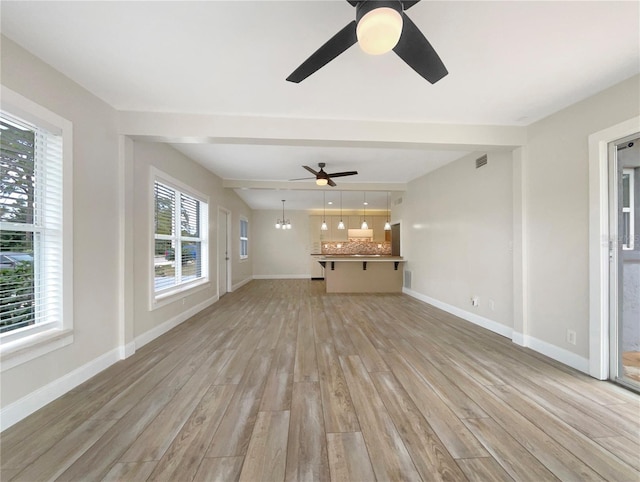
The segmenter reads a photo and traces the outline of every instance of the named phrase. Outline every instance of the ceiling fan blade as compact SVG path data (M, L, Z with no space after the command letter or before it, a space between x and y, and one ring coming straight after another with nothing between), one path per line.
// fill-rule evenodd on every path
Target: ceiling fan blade
M405 11L413 6L421 0L402 0L401 2Z
M363 1L361 0L348 0L346 1L354 7L356 7L359 2L359 1Z
M303 168L307 170L313 174L315 175L313 176L318 176L319 173L313 169L308 166L302 166Z
M343 172L328 174L328 177L332 178L335 177L342 177L347 176L356 175L359 173L356 171L346 171L348 172Z
M336 34L328 41L323 45L298 67L286 80L291 82L298 83L317 71L357 42L356 31L356 21L354 20Z
M304 178L300 178L290 179L287 181L292 181L307 180L316 179L316 177L308 177Z
M328 185L332 187L335 187L336 185L336 183L330 179L326 180L328 181Z
M411 21L407 15L403 13L403 28L402 33L397 45L393 49L395 53L420 75L431 83L434 84L449 73L435 50L415 24Z

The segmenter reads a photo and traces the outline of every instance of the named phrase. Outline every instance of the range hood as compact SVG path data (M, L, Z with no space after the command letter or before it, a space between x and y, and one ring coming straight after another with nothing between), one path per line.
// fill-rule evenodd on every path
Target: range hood
M373 229L348 229L348 239L354 239L364 241L373 241Z

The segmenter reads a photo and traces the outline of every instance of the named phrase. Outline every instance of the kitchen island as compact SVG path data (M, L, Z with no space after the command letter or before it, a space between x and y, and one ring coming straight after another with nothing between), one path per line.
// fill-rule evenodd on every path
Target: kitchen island
M399 256L369 255L325 255L318 260L325 268L325 280L327 293L401 293L403 284L403 258Z

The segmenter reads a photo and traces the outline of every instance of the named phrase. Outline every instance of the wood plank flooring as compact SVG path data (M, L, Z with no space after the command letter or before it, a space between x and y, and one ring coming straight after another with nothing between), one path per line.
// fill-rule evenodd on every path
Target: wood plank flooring
M499 336L404 295L325 295L323 282L302 280L254 280L122 361L0 434L0 479L31 482L40 480L123 481L308 481L519 481L576 480L640 481L640 396L608 382L597 381Z

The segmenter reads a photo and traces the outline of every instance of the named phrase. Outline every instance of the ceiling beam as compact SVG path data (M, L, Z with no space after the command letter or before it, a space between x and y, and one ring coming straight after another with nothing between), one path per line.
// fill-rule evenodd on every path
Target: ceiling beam
M324 145L351 147L375 147L433 149L448 149L474 151L511 149L526 144L526 127L510 126L467 125L326 119L307 119L222 115L212 115L120 111L118 126L121 134L150 141L188 143L222 143L319 146Z
M317 186L313 180L305 181L252 181L224 179L222 187L234 189L256 189L273 190L318 191L327 191L335 190L336 192L343 191L398 192L406 191L407 187L407 183L357 183L341 182L334 188L323 186Z

